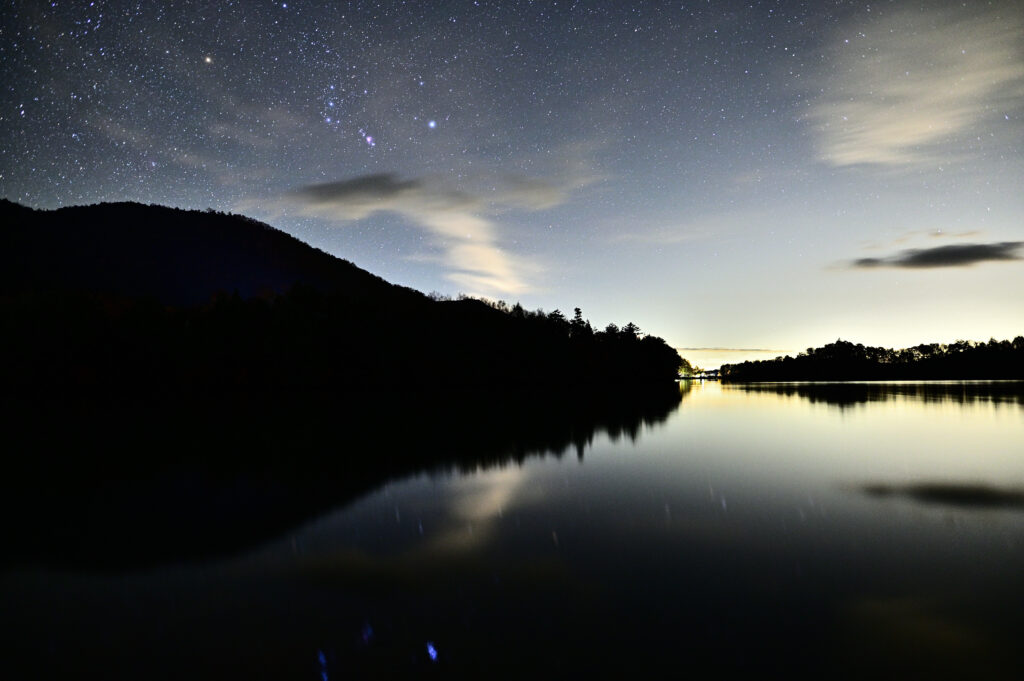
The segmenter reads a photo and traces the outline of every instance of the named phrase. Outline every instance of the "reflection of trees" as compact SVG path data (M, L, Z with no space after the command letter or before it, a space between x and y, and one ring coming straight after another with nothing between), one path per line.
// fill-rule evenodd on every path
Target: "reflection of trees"
M114 567L236 551L279 535L303 520L357 498L390 480L422 472L437 472L522 464L528 457L574 453L580 458L598 435L636 440L646 428L665 422L690 387L671 384L624 395L615 391L482 392L428 391L369 393L343 399L311 394L222 394L205 400L92 403L72 402L57 410L51 400L43 411L27 405L5 423L9 455L0 488L6 516L23 520L7 534L7 554L12 559L42 556L51 561Z
M124 537L165 556L181 545L196 553L244 545L311 513L345 501L392 477L422 470L510 463L541 452L583 451L599 432L635 439L646 425L660 422L679 402L677 351L631 323L597 332L576 308L573 316L472 299L438 300L387 282L269 227L243 217L125 203L37 212L0 199L0 335L5 358L0 364L0 420L8 460L0 488L13 515L39 519L22 526L20 545L76 546L84 552L90 536Z
M984 403L1016 405L1024 407L1024 382L1018 381L907 383L739 383L725 384L724 389L753 393L767 393L805 399L813 403L821 403L842 408L873 402L883 402L905 400L935 403L948 403L965 404Z

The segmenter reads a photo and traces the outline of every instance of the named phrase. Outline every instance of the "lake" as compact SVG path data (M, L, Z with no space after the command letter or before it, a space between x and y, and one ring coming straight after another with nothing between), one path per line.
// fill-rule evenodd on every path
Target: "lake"
M1022 678L1024 656L1018 642L1024 618L1024 383L972 382L721 385L683 382L681 402L668 416L643 420L634 428L597 428L552 452L496 456L390 481L273 539L230 555L118 570L29 563L10 565L0 575L4 665L24 677L339 679L390 676L551 677L670 670L670 675L734 673L838 677Z

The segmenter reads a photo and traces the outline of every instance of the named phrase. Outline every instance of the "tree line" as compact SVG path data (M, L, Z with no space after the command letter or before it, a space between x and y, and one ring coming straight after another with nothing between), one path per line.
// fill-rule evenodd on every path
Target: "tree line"
M40 392L70 390L127 390L150 393L173 390L282 388L344 390L421 386L444 388L637 384L675 380L681 361L677 353L660 338L644 334L632 323L596 331L577 308L572 319L560 312L526 311L520 304L490 303L474 299L434 300L421 296L388 299L358 298L297 284L284 294L249 298L222 293L203 305L169 306L151 298L135 299L104 294L61 291L21 292L0 296L0 325L6 360L0 368L0 379L9 389Z
M797 355L721 366L721 380L739 382L760 381L963 379L1024 379L1024 336L1018 336L1012 340L994 340L979 342L960 340L950 344L930 343L897 350L863 345L840 340L819 348L809 348Z

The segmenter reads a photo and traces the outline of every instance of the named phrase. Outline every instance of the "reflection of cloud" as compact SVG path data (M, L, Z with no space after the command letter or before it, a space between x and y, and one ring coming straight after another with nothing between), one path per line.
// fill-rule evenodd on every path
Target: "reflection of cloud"
M453 521L452 525L435 536L429 545L431 549L438 550L465 549L487 540L493 530L493 526L527 480L523 468L511 468L492 470L480 475L477 480L478 484L463 492L455 498L450 510Z
M1020 12L1010 4L999 10L958 19L947 13L911 11L893 14L838 36L829 81L822 83L823 92L809 114L818 127L822 159L834 165L877 164L900 167L949 157L940 146L956 142L960 134L980 139L985 117L1018 105L1024 90L1024 58L1019 45L1024 26ZM1004 124L1004 115L998 115L999 124Z
M881 267L918 268L961 267L987 262L1020 260L1022 258L1015 252L1024 246L1024 242L998 242L987 244L956 244L924 249L908 249L887 258L863 258L852 261L852 266L858 268L876 268Z
M1024 510L1024 490L1016 489L1002 489L983 484L967 483L948 483L938 482L903 485L869 484L862 487L864 494L874 497L903 496L919 502L940 505L976 508L1008 508Z
M391 174L373 174L336 182L301 187L280 197L280 208L297 208L300 214L343 222L363 219L379 212L397 213L428 231L443 251L442 262L449 270L448 279L476 294L518 294L530 290L523 273L531 269L529 265L500 247L497 225L489 216L497 212L510 209L543 210L564 202L572 191L589 181L582 179L543 180L535 178L512 177L496 182L486 196L450 188L433 178L400 179Z
M453 515L464 521L481 522L501 514L524 481L524 473L523 468L510 468L488 471L481 479L484 485L457 499L453 507Z

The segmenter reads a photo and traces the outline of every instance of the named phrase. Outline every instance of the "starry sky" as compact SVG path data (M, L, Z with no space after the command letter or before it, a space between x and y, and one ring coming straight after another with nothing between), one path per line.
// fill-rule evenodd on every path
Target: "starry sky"
M1024 334L1024 7L1018 2L552 2L492 1L400 2L114 2L12 1L0 9L0 195L36 208L126 200L249 214L396 283L450 295L465 293L569 313L578 305L595 326L632 321L703 366L796 352L840 338L885 347Z

